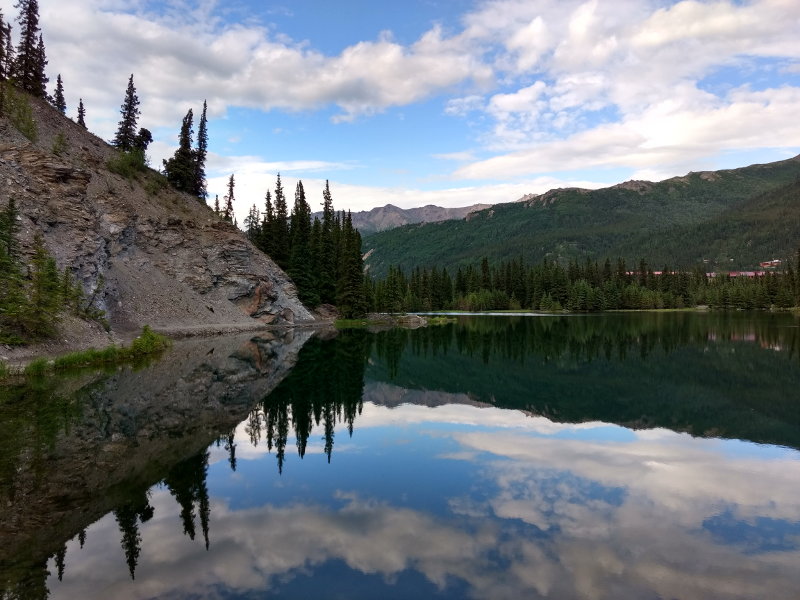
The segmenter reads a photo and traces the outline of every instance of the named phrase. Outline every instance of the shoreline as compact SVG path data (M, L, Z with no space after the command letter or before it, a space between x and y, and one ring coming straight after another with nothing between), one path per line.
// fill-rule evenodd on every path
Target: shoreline
M52 360L60 356L93 348L101 350L110 346L123 346L131 343L140 333L142 329L106 332L92 323L82 327L82 335L77 335L70 339L70 329L75 329L70 322L60 334L53 339L21 346L0 345L0 362L14 372L20 371L33 361L40 359ZM251 323L247 322L212 324L165 326L151 326L152 331L175 341L186 339L222 336L259 331L278 331L290 329L322 329L333 328L333 319L320 319L313 321L302 321L277 325L267 324L259 321Z

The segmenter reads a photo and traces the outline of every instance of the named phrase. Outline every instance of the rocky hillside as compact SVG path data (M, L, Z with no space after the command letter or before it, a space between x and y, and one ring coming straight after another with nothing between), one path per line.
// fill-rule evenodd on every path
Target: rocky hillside
M173 191L155 171L141 172L127 178L109 171L108 164L118 154L108 144L66 118L44 102L30 100L39 134L35 143L22 136L5 118L0 118L0 177L4 184L0 193L0 207L13 195L20 210L22 251L29 254L35 233L42 232L46 247L56 258L59 268L69 267L97 308L104 310L113 334L124 335L146 324L167 331L242 327L260 324L288 324L314 319L310 312L298 301L295 286L273 261L250 244L243 234L214 215L213 211L193 197ZM59 154L54 153L60 133L67 146ZM80 337L86 331L71 331L66 334Z
M363 235L386 230L410 224L438 222L457 219L464 219L471 213L488 208L489 204L480 204L463 207L446 208L433 205L429 205L407 209L403 209L388 203L387 205L369 210L352 213L353 226ZM315 213L321 218L322 213Z

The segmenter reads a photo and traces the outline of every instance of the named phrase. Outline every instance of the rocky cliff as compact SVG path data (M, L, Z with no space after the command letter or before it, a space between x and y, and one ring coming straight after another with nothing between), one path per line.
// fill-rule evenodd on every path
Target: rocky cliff
M295 286L271 259L255 248L240 231L219 219L207 205L188 195L172 190L156 172L149 170L127 178L109 171L108 162L117 155L114 149L45 103L31 100L39 135L34 143L25 138L5 119L0 117L0 208L13 196L19 206L22 250L29 253L35 232L42 232L48 250L55 256L60 269L69 267L97 308L105 311L113 333L125 334L147 324L165 330L293 323L314 319L309 311L298 301Z

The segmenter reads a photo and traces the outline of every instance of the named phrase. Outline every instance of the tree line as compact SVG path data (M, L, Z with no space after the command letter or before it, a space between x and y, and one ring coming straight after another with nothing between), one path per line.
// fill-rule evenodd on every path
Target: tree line
M273 193L267 189L263 213L253 204L244 222L245 233L254 245L274 260L291 278L297 287L299 299L308 306L313 307L323 304L336 305L340 315L347 318L363 315L368 309L361 251L361 236L353 226L350 212L335 212L328 181L323 191L323 204L322 219L315 216L313 220L302 182L297 181L293 206L290 212L279 173ZM234 176L230 175L226 207L221 214L229 221L232 216L232 200L234 192ZM220 210L216 202L216 211Z
M379 280L370 280L366 290L368 303L372 310L379 312L400 312L456 309L469 311L525 309L551 311L565 310L587 312L620 309L680 308L701 305L724 309L746 309L787 308L800 305L800 249L795 261L786 265L785 270L751 277L722 274L711 276L700 268L690 271L674 271L665 266L661 271L655 271L642 259L637 270L629 270L624 259L618 259L615 264L608 258L602 264L588 259L583 265L573 260L566 266L546 260L539 264L529 265L519 258L490 265L486 257L478 264L458 269L454 277L444 268L416 268L407 273L399 267L391 266L386 277Z

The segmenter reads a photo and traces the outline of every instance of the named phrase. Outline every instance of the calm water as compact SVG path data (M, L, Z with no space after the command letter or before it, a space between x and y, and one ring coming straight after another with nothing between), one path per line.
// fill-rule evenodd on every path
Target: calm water
M800 588L800 321L788 315L682 314L468 318L447 326L373 333L354 331L315 336L308 332L226 338L180 343L161 362L148 366L0 389L0 598L489 598L682 599L745 598L795 599Z

